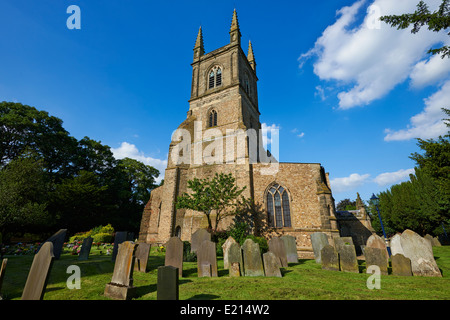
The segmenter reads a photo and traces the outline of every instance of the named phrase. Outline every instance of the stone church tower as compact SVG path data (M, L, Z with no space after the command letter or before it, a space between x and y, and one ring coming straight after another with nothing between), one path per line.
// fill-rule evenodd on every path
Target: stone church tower
M204 214L190 210L176 209L175 202L177 197L188 191L187 182L195 177L200 178L212 178L215 173L230 173L234 176L239 187L246 186L244 196L253 198L255 202L264 212L264 216L259 223L265 224L278 234L289 234L296 237L297 247L300 256L312 256L310 234L314 232L324 232L330 237L339 236L335 214L334 200L331 193L328 175L320 163L279 163L262 145L260 114L258 102L256 63L251 41L246 55L241 47L241 34L236 11L234 10L229 34L230 43L207 54L204 49L202 29L199 29L193 52L191 92L187 117L174 133L169 149L169 157L164 179L164 185L154 189L143 213L139 238L142 242L163 244L173 235L190 242L191 236L197 229L207 227L207 222ZM226 230L231 220L220 221L218 229Z

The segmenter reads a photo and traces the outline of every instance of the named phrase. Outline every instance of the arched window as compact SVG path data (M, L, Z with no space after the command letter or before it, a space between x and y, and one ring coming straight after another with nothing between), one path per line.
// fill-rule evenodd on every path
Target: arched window
M208 128L209 127L213 127L217 126L217 112L215 110L211 110L209 114Z
M291 227L290 206L289 196L286 190L281 186L277 184L273 184L270 188L267 193L267 202L268 222L269 226L278 228L285 227Z
M220 67L216 66L210 71L208 78L208 88L211 89L222 85L222 72Z

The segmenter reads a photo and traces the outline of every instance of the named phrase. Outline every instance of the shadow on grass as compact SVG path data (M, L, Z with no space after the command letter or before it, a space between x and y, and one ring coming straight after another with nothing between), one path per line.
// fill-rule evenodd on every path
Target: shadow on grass
M209 294L197 294L185 300L210 300L219 299L220 297L220 296Z

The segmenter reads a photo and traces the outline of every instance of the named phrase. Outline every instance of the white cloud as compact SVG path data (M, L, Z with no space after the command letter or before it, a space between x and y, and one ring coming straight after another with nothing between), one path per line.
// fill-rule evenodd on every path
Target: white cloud
M414 85L425 85L443 78L450 71L447 66L443 70L437 68L444 62L433 59L427 61L423 59L428 49L441 42L448 43L449 38L444 31L439 33L428 31L425 26L416 34L411 34L410 29L398 30L382 22L377 29L372 11L368 10L362 23L355 25L367 1L361 0L350 6L344 7L337 11L337 18L335 23L327 27L317 40L313 48L299 57L300 68L311 57L316 56L317 60L314 64L314 72L322 80L333 80L338 82L338 87L345 86L346 90L338 92L339 109L347 109L368 104L377 99L381 98L391 91L395 86L405 81L410 77ZM370 8L376 8L379 15L401 14L407 12L413 12L416 8L416 1L406 0L375 0ZM434 10L440 5L440 0L427 0L430 10Z
M420 88L428 85L432 85L446 79L450 73L450 66L449 59L447 58L442 59L440 55L434 55L426 60L421 61L416 64L411 72L410 76L411 82L411 86L416 88Z
M408 180L410 174L414 174L414 169L400 169L400 170L393 172L388 172L380 174L373 180L376 183L380 186L391 185L397 183L401 181Z
M297 137L302 138L304 137L305 133L303 132L299 133L301 134L297 134Z
M331 187L333 193L339 193L341 192L353 190L360 186L366 182L368 182L370 175L368 174L364 174L362 175L355 173L351 174L349 175L351 176L341 178L337 178L333 179L330 181Z
M394 131L390 129L385 130L386 135L384 139L386 141L392 141L407 140L415 138L429 139L438 137L440 135L444 135L449 131L442 119L446 117L441 108L445 107L449 108L450 96L450 80L446 81L440 89L432 95L424 100L425 106L424 110L420 113L411 117L409 126L405 129Z
M139 151L137 147L133 144L126 142L122 142L119 148L111 148L112 153L116 159L122 159L127 157L133 159L137 160L147 165L149 165L159 170L160 174L156 181L158 183L163 179L166 167L167 167L167 160L163 160L145 156L143 152Z

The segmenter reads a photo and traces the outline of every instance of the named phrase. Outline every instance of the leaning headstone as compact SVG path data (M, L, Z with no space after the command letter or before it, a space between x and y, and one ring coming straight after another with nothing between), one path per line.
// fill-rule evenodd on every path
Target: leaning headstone
M201 244L197 251L197 261L198 277L209 276L203 272L206 269L202 266L210 264L210 276L214 277L218 276L217 268L216 247L215 243L209 240L204 240Z
M366 268L367 268L372 265L375 265L379 267L382 275L388 275L388 260L386 256L386 252L385 249L373 247L370 247L366 246L365 249L364 256L365 254Z
M290 235L284 235L280 237L282 239L284 243L287 256L287 262L290 263L298 263L298 258L296 242L296 238Z
M211 240L211 234L205 229L199 229L193 233L191 237L191 252L197 252L197 251L204 240Z
M402 276L412 276L411 261L408 257L407 259L403 254L398 253L396 254L391 256L392 273L393 275Z
M385 253L387 259L389 259L389 256L386 245L385 240L379 236L375 234L373 234L368 238L365 248L367 249L369 247L382 249Z
M42 300L43 297L54 258L53 249L53 242L45 242L41 247L38 253L34 256L33 260L26 282L22 295L21 300Z
M240 272L239 273L240 275L244 275L242 252L240 245L236 242L237 243L231 243L228 249L228 260L229 266L232 266L233 264L237 264ZM232 272L230 269L230 276Z
M327 235L324 233L320 232L316 232L311 234L311 241L315 258L316 263L321 263L321 251L323 247L329 244Z
M242 246L242 250L244 269L244 276L264 276L264 272L259 245L260 244L256 243L251 239L246 239Z
M430 242L411 230L405 230L401 236L401 245L405 256L411 260L412 271L414 275L419 276L442 277L441 273L438 267L434 258Z
M401 244L401 234L395 234L390 240L390 244L391 254L393 255L400 254L404 255L404 253Z
M338 252L339 256L340 268L341 271L359 273L359 269L357 259L355 247L354 245L344 245L342 246L341 246ZM369 249L366 246L365 250Z
M283 239L282 241L279 237L275 237L271 239L268 242L269 251L274 253L276 257L280 260L280 264L282 268L288 267L287 256L286 250L285 247Z
M2 263L0 269L0 300L2 300L2 296L1 293L2 289L2 285L6 269L6 267L8 259L6 258L2 260Z
M53 252L54 258L55 260L59 260L64 244L65 236L66 238L67 229L60 229L59 231L54 234L44 242L52 242L53 246ZM40 249L39 247L38 252Z
M84 239L82 244L78 260L87 260L89 256L91 248L93 242L93 238L90 236L88 236L88 237Z
M281 270L280 272L281 264L280 260L272 251L271 253L270 251L263 254L264 270L266 278L267 277L282 277Z
M129 234L125 231L120 231L122 232L117 232L115 233L113 249L111 260L114 262L116 259L118 252L119 244L123 243L127 238L127 234Z
M224 269L229 269L229 265L228 256L229 248L232 243L237 243L234 239L233 237L229 236L223 245L222 244L223 253Z
M338 253L343 246L348 245L354 245L353 241L351 237L335 237L334 239L333 237L334 245Z
M333 246L329 245L326 245L322 248L321 253L321 259L322 269L327 270L338 271L340 270L339 263L339 258L338 254L336 250Z
M135 288L133 285L133 276L135 253L138 244L130 241L123 241L119 246L111 282L106 285L104 295L119 300L127 300L133 297L135 293Z
M147 270L147 267L150 249L151 248L151 244L145 243L140 243L142 242L138 243L138 246L135 253L135 259L134 270L140 272L144 272L144 274Z
M172 266L177 268L179 273L179 277L182 277L183 265L183 242L180 238L176 237L171 237L167 243L166 242L165 262L165 266Z
M179 272L176 267L170 266L158 266L157 287L157 300L179 300Z

